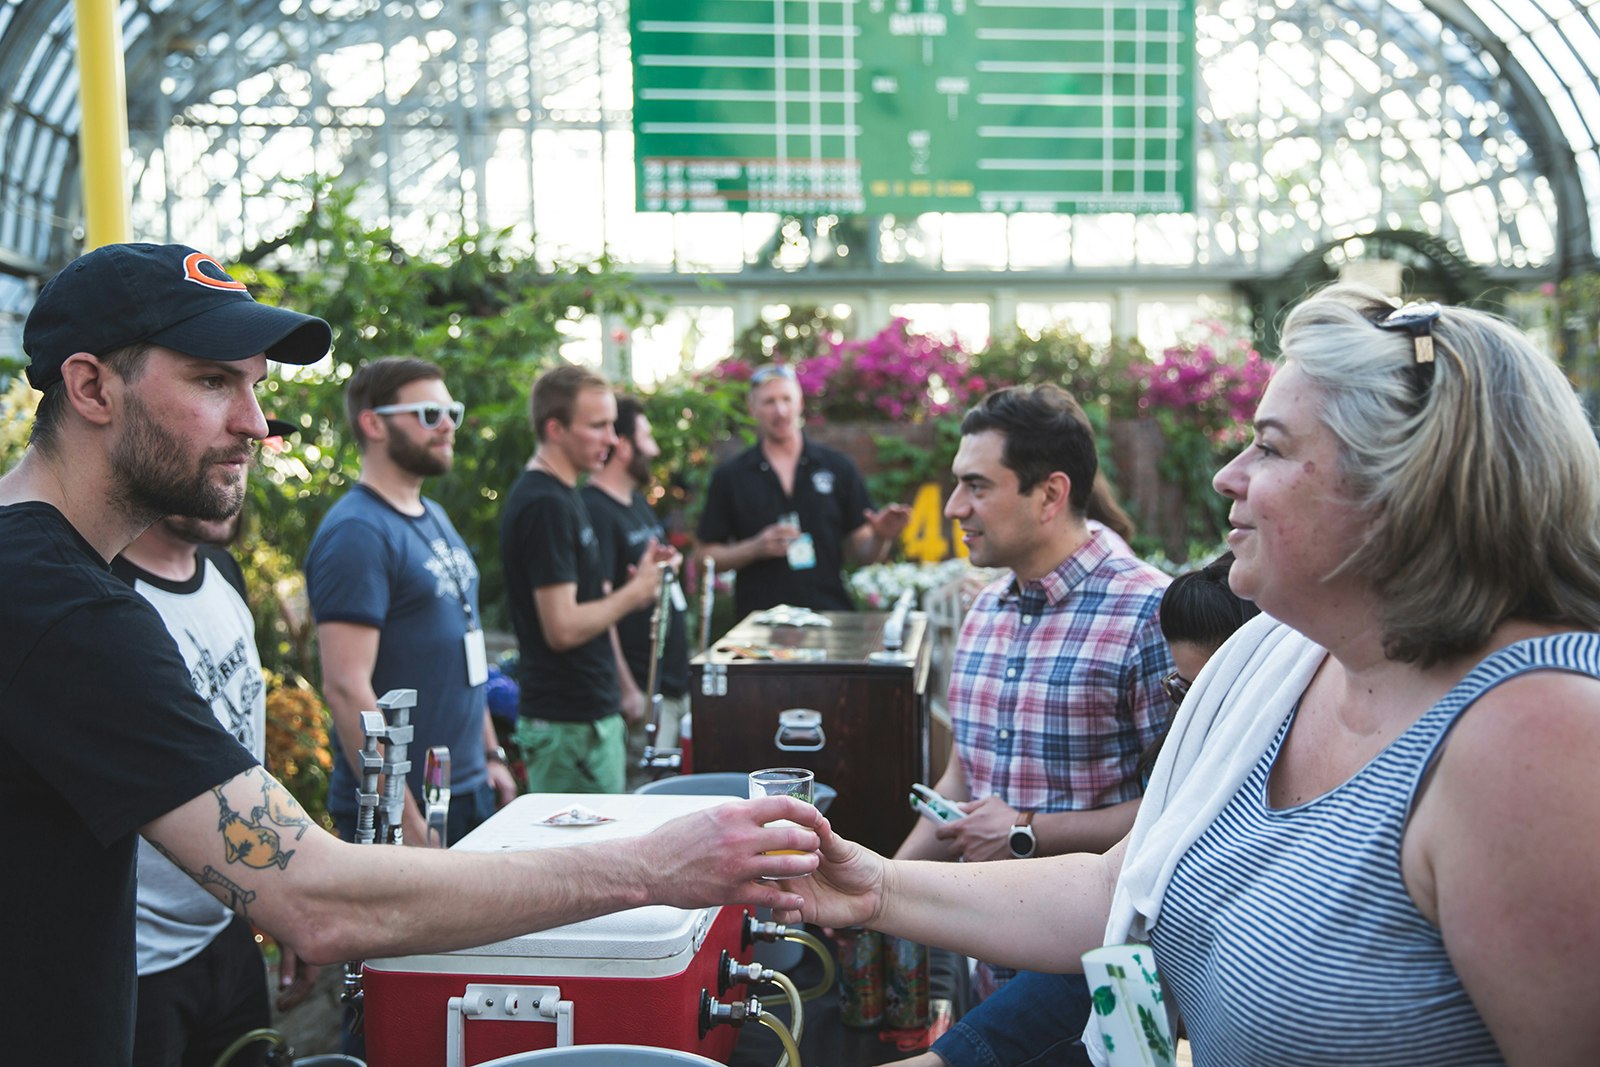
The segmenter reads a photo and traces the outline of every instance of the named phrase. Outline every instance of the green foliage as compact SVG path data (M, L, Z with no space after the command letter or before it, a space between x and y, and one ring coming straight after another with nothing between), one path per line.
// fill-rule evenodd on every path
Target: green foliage
M7 471L21 458L26 446L33 419L33 413L40 395L32 389L24 378L19 375L10 380L0 397L0 473Z
M755 439L746 403L746 386L731 379L709 378L697 381L687 379L666 383L641 398L661 453L655 476L659 494L653 501L669 532L690 521L683 511L704 500L706 487L716 462L712 452L717 444L738 435L747 445Z
M1552 299L1550 333L1555 355L1583 399L1592 419L1600 412L1600 272L1591 271L1575 275L1562 281L1559 286L1545 285L1543 295Z
M1115 340L1102 346L1065 327L1052 327L1033 334L1020 331L992 342L988 348L972 356L972 371L992 389L1011 384L1052 382L1063 387L1087 410L1098 406L1110 417L1135 417L1141 388L1134 370L1148 360L1145 350L1137 341Z
M352 215L348 194L326 187L320 190L293 257L313 265L295 276L240 272L260 299L316 314L334 326L334 356L329 362L268 380L262 402L270 414L300 424L302 431L283 453L264 452L264 479L253 479L250 506L262 538L296 563L302 563L318 523L359 474L359 456L343 412L343 385L359 363L384 356L419 356L440 364L453 396L467 405L466 423L458 432L454 470L427 483L426 492L443 506L475 553L482 576L481 605L488 626L504 626L506 597L497 546L499 502L535 446L527 415L528 392L534 378L557 358L569 324L601 311L639 322L646 308L627 277L606 261L542 269L515 247L509 231L458 236L436 255L416 255L401 248L386 227L370 227ZM315 678L305 649L289 645L294 660L277 663Z
M889 434L874 434L873 440L880 469L865 478L874 501L910 501L921 485L930 482L942 484L948 480L952 463L960 442L960 419L952 416L940 420L934 424L935 444L930 450L901 436Z
M730 358L744 362L752 368L770 362L796 363L826 353L844 337L844 322L829 311L816 306L791 306L783 316L771 321L759 321L735 337Z

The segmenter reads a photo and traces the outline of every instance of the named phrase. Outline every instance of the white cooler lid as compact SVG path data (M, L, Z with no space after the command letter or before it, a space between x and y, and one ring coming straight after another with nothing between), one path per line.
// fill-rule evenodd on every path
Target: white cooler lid
M577 961L666 961L682 956L686 964L703 939L719 908L688 910L653 904L467 949L423 956L367 960L367 966L379 970L461 973L476 970L524 970L530 959ZM600 842L639 836L674 818L736 799L724 796L656 794L529 794L518 797L453 846L455 850L483 852L520 851ZM543 823L547 817L575 805L612 818L612 822L582 826L553 826Z

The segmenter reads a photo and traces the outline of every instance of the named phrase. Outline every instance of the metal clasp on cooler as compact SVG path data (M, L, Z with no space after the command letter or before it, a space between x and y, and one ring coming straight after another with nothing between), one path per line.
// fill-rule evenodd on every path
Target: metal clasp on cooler
M817 710L796 708L780 711L778 715L779 726L774 738L774 745L780 750L809 752L821 750L827 741L822 726L822 714Z
M449 998L447 1008L446 1067L465 1067L465 1024L467 1019L554 1023L556 1030L556 1047L573 1046L573 1003L561 998L560 987L468 984L462 996Z
M726 664L708 662L703 666L701 681L701 695L706 697L717 696L726 696L728 691L727 668Z

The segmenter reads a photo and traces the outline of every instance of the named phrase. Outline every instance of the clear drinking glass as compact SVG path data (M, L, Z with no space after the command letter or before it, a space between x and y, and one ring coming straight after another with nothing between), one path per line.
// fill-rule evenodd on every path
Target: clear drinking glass
M811 769L789 767L761 769L749 773L748 795L752 799L768 796L789 796L809 804L815 804L815 774ZM774 826L791 826L798 825L789 820L779 820L767 825ZM776 850L767 854L803 854L802 850Z

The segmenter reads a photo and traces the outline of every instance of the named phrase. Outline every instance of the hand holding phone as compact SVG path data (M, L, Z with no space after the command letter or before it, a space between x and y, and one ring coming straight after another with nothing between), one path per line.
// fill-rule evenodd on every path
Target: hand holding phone
M912 792L908 797L911 807L916 811L938 824L942 824L965 817L965 813L956 807L954 803L924 784L917 783L912 786Z

